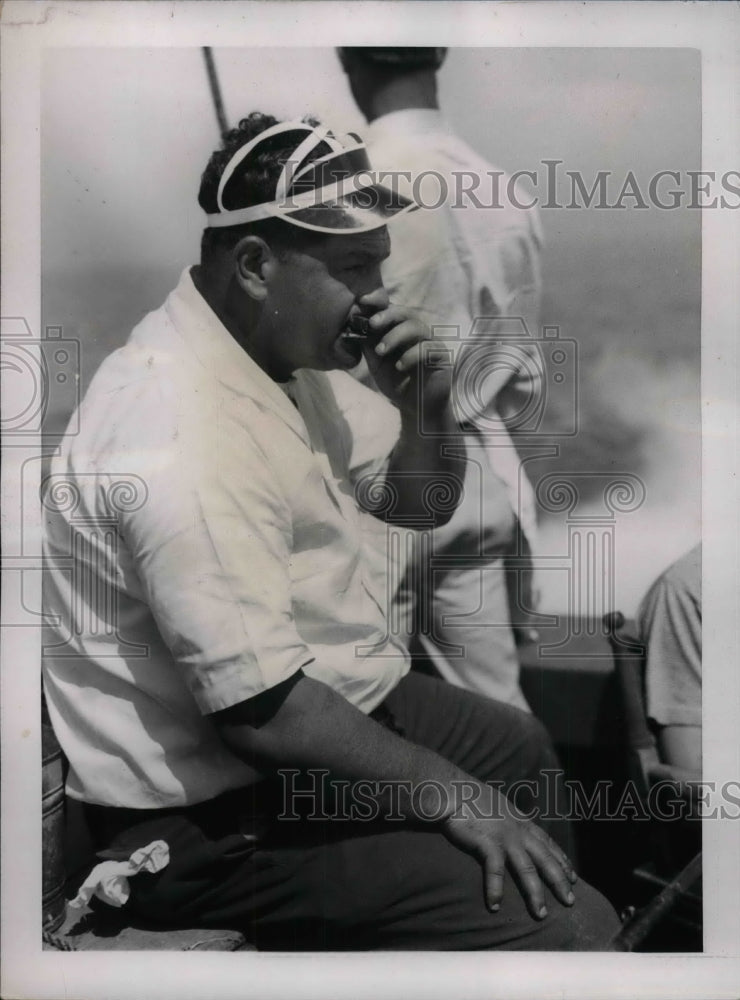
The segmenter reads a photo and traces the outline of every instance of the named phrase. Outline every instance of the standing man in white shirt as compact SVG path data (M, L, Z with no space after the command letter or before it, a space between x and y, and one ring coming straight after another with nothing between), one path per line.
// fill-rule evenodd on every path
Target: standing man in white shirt
M365 134L375 170L391 172L398 191L413 194L430 208L399 219L394 229L394 254L383 264L383 279L392 301L417 309L429 326L456 330L456 377L453 391L468 458L464 499L448 523L433 534L433 568L422 556L410 576L421 580L418 642L445 680L529 711L519 684L517 640L529 634L528 619L532 611L531 558L536 526L533 492L507 429L506 419L514 419L540 387L541 367L533 346L525 339L536 334L540 286L539 253L541 239L537 215L507 199L507 178L460 139L438 109L436 72L445 58L446 48L343 48L338 51L356 101L369 124ZM502 335L514 338L487 352L484 341ZM512 559L518 569L506 569Z
M261 948L337 950L374 948L574 950L604 948L619 924L608 902L576 878L564 851L522 809L550 824L559 814L545 778L558 765L544 730L530 715L410 672L408 650L387 630L385 580L365 558L361 514L428 521L430 484L458 481L460 458L440 453L440 439L456 433L449 413L450 371L426 357L427 329L407 308L389 304L379 270L391 247L387 224L414 205L369 182L365 144L310 122L284 122L254 112L230 132L205 169L198 199L207 216L199 265L187 270L166 302L139 324L126 345L102 364L81 404L78 435L66 438L45 488L46 608L51 632L44 649L44 682L50 716L70 765L66 792L83 803L101 858L121 860L159 840L167 847L165 867L130 878L129 912L163 926L239 927ZM327 375L348 382L362 351L382 395L354 383L357 406L342 406ZM435 433L420 438L420 420Z

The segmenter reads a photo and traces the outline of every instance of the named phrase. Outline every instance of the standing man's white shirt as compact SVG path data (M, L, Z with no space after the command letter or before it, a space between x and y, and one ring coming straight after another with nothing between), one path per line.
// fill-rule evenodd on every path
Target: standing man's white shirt
M154 808L192 804L254 781L258 773L226 749L207 715L253 697L302 670L333 688L364 712L371 712L409 670L406 647L388 636L385 577L364 554L359 512L351 485L368 472L381 471L398 434L398 414L388 402L339 371L331 379L353 384L341 407L325 373L301 370L289 384L290 399L239 346L207 304L186 272L164 305L141 321L124 347L102 363L81 406L79 435L66 437L47 484L45 606L50 627L44 652L45 691L54 728L70 765L67 790L72 797L103 805Z
M541 238L536 212L519 208L506 199L507 178L456 136L438 110L404 109L379 117L366 129L366 139L375 170L397 170L398 189L405 194L415 182L417 199L429 206L448 194L444 204L397 219L393 233L393 252L382 271L392 301L418 309L429 326L449 326L459 330L459 343L464 344L477 317L522 317L530 334L536 337L540 288L539 253ZM468 438L469 468L465 499L449 523L434 533L435 552L452 556L481 555L479 568L452 568L433 576L433 634L421 635L421 645L447 680L526 709L518 681L519 670L502 557L507 550L511 555L518 521L529 549L533 548L536 523L533 493L501 416L507 404L517 410L517 393L525 400L537 389L525 365L500 394L493 379L478 382L475 398L461 384L455 385L461 416L479 430ZM500 207L477 208L474 197L484 204L499 202ZM477 176L482 180L475 192L465 195Z

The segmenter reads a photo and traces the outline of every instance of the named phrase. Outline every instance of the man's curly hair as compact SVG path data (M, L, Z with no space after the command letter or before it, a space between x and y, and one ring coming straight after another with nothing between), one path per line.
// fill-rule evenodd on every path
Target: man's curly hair
M287 160L295 149L300 136L294 136L290 142L291 132L285 132L266 140L239 165L226 186L223 202L225 209L235 209L273 200L277 181ZM202 175L198 197L199 204L206 213L213 214L217 212L217 193L220 180L227 165L237 151L262 132L280 122L275 117L258 112L252 112L224 136L222 147L212 154ZM212 252L228 250L247 234L255 234L284 249L297 248L307 240L309 234L279 219L267 219L259 222L224 228L205 228L200 252L205 260ZM329 145L321 141L309 154L306 163L331 152ZM302 121L313 126L320 124L317 120L307 116Z

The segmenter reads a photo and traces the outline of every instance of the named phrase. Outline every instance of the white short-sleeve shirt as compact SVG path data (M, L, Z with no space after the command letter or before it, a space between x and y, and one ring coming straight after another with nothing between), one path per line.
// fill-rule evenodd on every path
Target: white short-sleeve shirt
M540 254L542 235L538 214L520 187L461 140L438 109L405 108L380 116L367 127L364 134L374 169L382 176L387 170L400 194L412 197L423 205L422 210L397 217L392 225L392 255L383 263L383 280L393 302L415 308L430 327L442 328L447 345L456 351L476 338L485 337L494 316L523 321L533 344L538 336L538 312L541 287ZM514 366L504 391L499 378L470 379L471 370L464 365L453 385L453 407L462 419L479 425L492 471L498 477L533 550L535 546L536 517L533 493L502 417L519 414L540 390L537 369L523 360L517 371L514 362L521 345L514 341L504 351L505 371ZM448 534L456 532L454 517L443 530Z
M375 708L409 668L405 645L388 633L386 582L380 566L363 556L363 518L353 491L359 477L381 469L399 433L395 408L342 373L298 372L285 393L239 347L197 291L187 270L172 295L134 330L126 346L106 359L94 379L79 411L80 434L67 436L45 484L45 610L50 623L44 649L45 689L53 724L70 765L68 794L84 801L118 806L161 807L198 802L253 781L258 774L224 747L208 716L276 685L300 669L331 686L365 713ZM355 406L340 406L332 387L347 380ZM363 433L352 434L353 409L362 415Z

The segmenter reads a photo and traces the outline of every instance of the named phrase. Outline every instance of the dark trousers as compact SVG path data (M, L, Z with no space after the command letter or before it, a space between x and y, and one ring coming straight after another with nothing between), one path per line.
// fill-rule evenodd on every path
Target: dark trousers
M339 808L337 794L289 797L285 792L317 790L323 783L312 774L275 778L191 808L143 811L88 806L88 817L104 858L122 858L155 839L164 839L170 847L170 864L157 874L143 873L132 878L128 909L142 920L170 926L218 926L242 929L259 948L284 950L423 949L599 950L620 926L612 906L583 881L576 885L576 905L564 908L546 889L547 917L540 922L530 918L514 880L508 875L501 909L492 915L484 904L482 868L477 860L452 845L434 824L392 819L392 804L382 817L347 818L347 801ZM516 801L521 808L537 805L551 815L556 811L550 770L558 767L547 734L537 720L523 712L427 677L413 674L404 678L375 714L378 721L442 755L479 780L498 782L506 790L519 781ZM568 826L545 818L540 824L562 843Z

